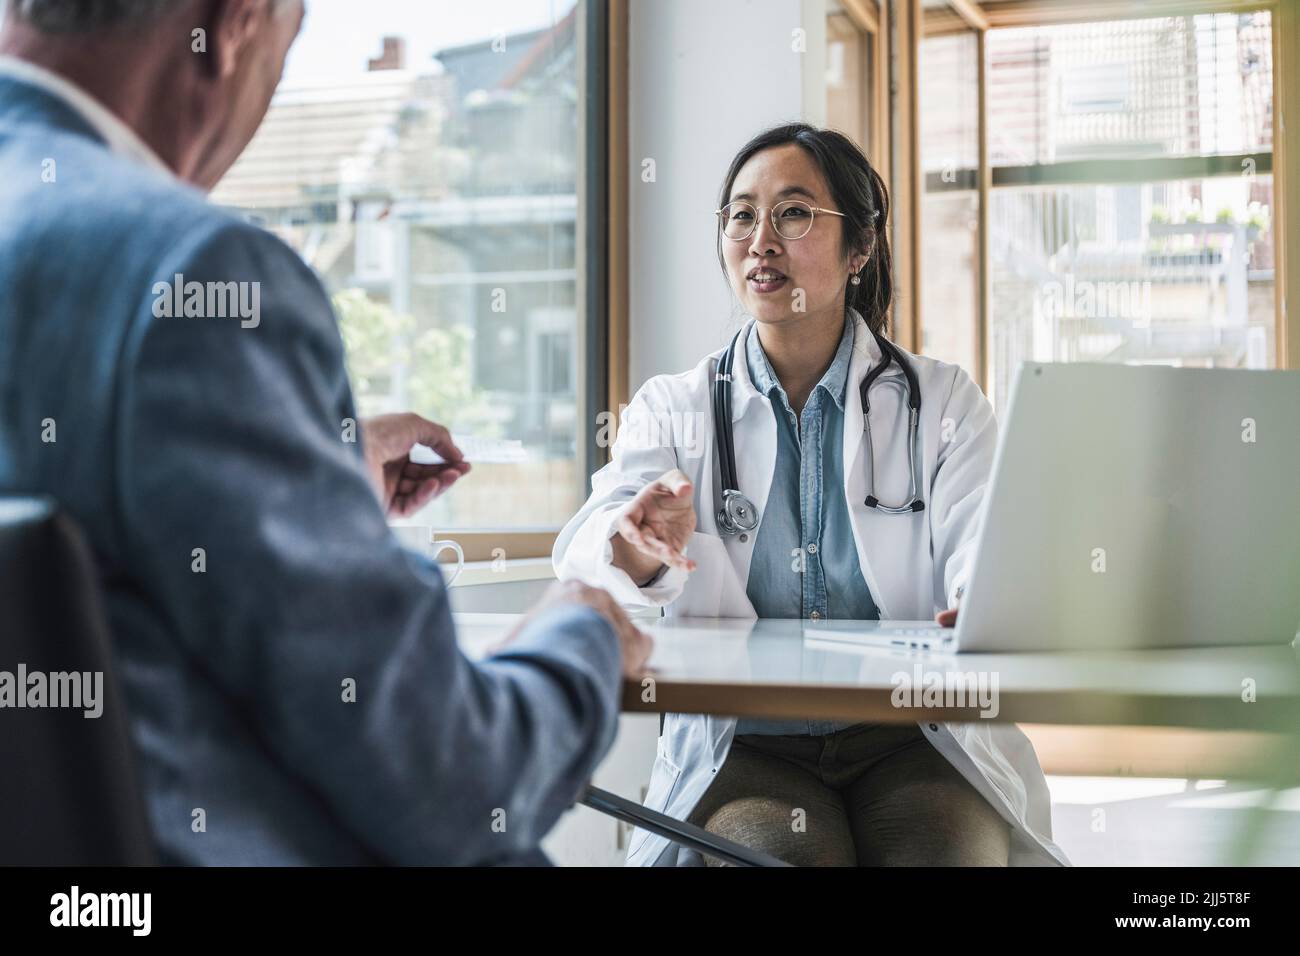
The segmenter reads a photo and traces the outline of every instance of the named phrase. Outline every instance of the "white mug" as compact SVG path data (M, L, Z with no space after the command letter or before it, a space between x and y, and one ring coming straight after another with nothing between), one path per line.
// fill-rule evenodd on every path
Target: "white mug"
M403 546L425 555L436 563L438 554L447 549L453 550L456 555L455 569L448 577L444 570L445 584L449 587L464 569L465 559L462 547L458 542L448 539L437 540L435 530L429 526L413 525L390 525L391 529Z
M446 586L451 586L464 569L465 563L464 553L460 544L451 539L436 540L432 532L428 546L428 552L433 560L437 561L437 555L443 550L450 548L456 553L456 566L454 571L445 582Z

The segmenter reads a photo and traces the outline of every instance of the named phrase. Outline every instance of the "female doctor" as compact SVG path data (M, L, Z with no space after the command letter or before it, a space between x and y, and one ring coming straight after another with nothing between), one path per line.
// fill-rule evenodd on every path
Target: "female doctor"
M558 536L553 555L557 575L604 587L628 607L662 606L669 616L835 619L937 619L951 625L970 564L976 521L994 453L996 423L986 398L961 368L904 352L883 337L892 294L885 185L854 144L837 132L795 123L763 132L740 149L726 175L717 212L719 259L733 292L750 317L728 346L682 374L655 376L637 391L623 423L696 420L713 440L701 445L655 429L620 427L609 463L592 477L593 495ZM1050 839L1049 793L1031 745L1014 724L856 724L667 714L645 805L798 865L936 864L985 865L1069 863ZM637 830L629 847L629 865L681 865L706 861L658 836Z

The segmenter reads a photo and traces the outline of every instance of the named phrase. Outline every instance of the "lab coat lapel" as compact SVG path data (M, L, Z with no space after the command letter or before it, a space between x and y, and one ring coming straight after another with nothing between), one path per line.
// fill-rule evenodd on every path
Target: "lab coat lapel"
M742 543L739 535L724 536L728 552L743 588L747 582L756 539L761 528L775 468L777 446L776 423L770 400L759 392L750 377L746 355L749 335L756 334L755 323L751 318L738 344L732 374L733 401L732 406L732 428L740 490L758 507L760 524Z
M926 528L923 516L890 516L866 507L867 471L864 422L859 390L860 383L882 358L881 349L860 315L854 311L854 344L846 388L843 439L844 487L856 549L863 575L883 620L910 612L914 566L912 548L917 527ZM908 460L906 418L899 414L904 401L898 387L883 384L903 374L893 362L871 388L872 443L876 465L876 494L886 500L900 500L906 487L906 468L897 465ZM902 491L895 487L901 477Z
M843 461L847 464L852 464L861 450L864 433L864 424L859 389L861 381L882 358L879 346L860 315L854 311L854 340L846 386L843 437ZM847 488L848 478L854 469L847 466L844 470ZM883 374L891 374L892 370Z

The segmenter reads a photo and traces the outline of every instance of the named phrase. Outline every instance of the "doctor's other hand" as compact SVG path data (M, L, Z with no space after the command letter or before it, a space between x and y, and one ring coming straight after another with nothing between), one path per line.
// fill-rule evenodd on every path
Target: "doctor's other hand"
M448 429L413 413L398 413L365 418L360 422L367 470L374 488L388 517L402 518L410 516L450 487L454 482L470 470L470 465L452 441ZM417 464L409 460L409 454L414 444L423 444L437 452L445 461L439 464Z
M638 585L643 586L655 577L664 565L689 571L695 571L696 563L685 556L684 550L696 528L697 518L693 505L693 485L679 468L667 472L641 489L624 509L615 526L616 534L612 540L614 565L625 571Z
M955 606L951 608L938 612L935 619L938 624L943 627L955 627L957 620L962 596L960 587L956 597Z
M612 625L621 647L623 677L632 678L641 677L653 648L653 639L635 626L621 606L603 589L589 586L575 580L554 582L534 606L524 616L501 643L492 648L490 653L496 653L512 642L528 622L544 611L557 606L569 604L587 605L597 611Z

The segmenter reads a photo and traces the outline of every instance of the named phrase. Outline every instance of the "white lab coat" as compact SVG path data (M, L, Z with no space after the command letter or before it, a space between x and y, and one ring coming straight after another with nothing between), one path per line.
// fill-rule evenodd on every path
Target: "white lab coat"
M758 529L745 537L719 535L716 524L719 472L713 435L711 390L719 349L686 373L654 376L638 390L622 419L610 461L592 477L592 496L559 534L552 554L557 576L605 588L626 608L662 607L668 616L757 618L745 588ZM866 507L864 431L857 384L881 358L879 345L855 311L854 347L849 370L843 434L844 484L861 571L883 619L930 619L940 609L952 606L969 575L976 529L996 444L996 421L986 397L960 367L906 353L921 385L922 409L918 424L920 487L927 507L921 516L888 515ZM1050 795L1031 743L1013 723L919 723L927 738L1012 826L1010 861L1013 865L1068 865L1068 858L1051 842ZM677 467L692 480L697 524L686 551L698 564L694 573L669 568L651 587L641 588L611 563L615 521L626 503L648 482ZM645 806L685 820L722 767L735 732L736 719L709 715L666 714ZM733 430L741 490L763 511L775 469L777 434L772 404L750 381L742 336L733 370ZM889 504L903 501L908 490L908 426L903 390L884 381L903 374L894 362L870 390L877 498ZM700 856L639 828L630 841L628 865L699 865ZM744 335L756 334L750 319Z

